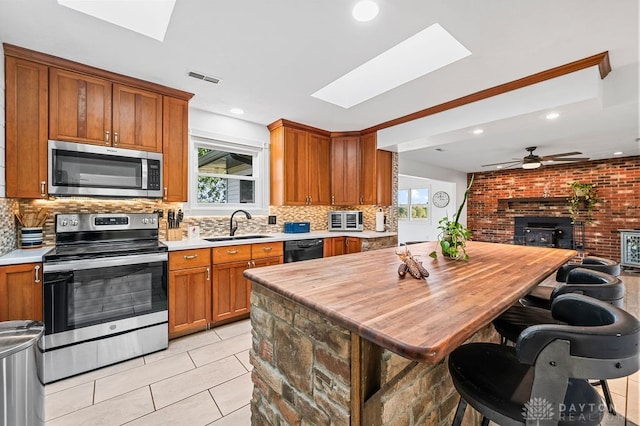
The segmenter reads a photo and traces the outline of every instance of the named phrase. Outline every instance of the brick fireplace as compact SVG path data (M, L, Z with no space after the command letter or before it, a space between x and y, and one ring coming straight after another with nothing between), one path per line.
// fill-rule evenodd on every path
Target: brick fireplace
M569 183L576 181L584 183L595 183L601 201L596 204L593 214L593 222L584 224L584 250L592 254L620 261L620 229L640 229L640 155L620 158L547 166L533 170L515 169L476 173L474 183L469 195L467 209L468 216L467 223L475 241L514 243L516 217L547 217L570 219L568 209ZM587 219L581 216L579 220Z
M580 248L580 242L574 240L573 225L570 218L566 217L523 216L514 218L514 244L546 247L565 248L569 249L574 248Z

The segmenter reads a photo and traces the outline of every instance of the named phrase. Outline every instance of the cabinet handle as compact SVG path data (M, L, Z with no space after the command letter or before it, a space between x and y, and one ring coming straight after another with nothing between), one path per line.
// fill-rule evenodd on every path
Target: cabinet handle
M35 269L35 283L40 283L40 279L39 274L40 266L38 265L36 265L34 269Z
M251 261L247 261L247 268L251 268L252 266L251 265Z
M256 267L255 263L256 262L252 260L251 263L252 263L252 267L255 268Z
M105 142L108 146L110 143L109 139L110 137L110 131L106 130L108 131L105 131Z
M312 196L309 196L309 205L312 205L313 203Z
M333 194L331 197L331 203L332 205L335 204L335 197Z
M114 132L113 137L114 135L114 146L117 146L118 144L118 132Z
M360 197L360 204L364 204L364 200L362 194Z
M206 279L206 281L209 281L210 279L210 269L208 266L206 269L207 274Z
M42 181L40 182L41 188L41 195L42 197L46 197L46 189L45 191L46 185L46 181Z
M198 254L194 254L196 255L185 255L183 256L185 260L194 259L198 257Z
M238 252L238 250L226 250L226 253L231 255L233 254L237 254Z
M168 191L166 185L163 189L164 193L164 199L167 199L167 195Z
M269 246L270 247L263 247L263 251L272 251L273 247Z

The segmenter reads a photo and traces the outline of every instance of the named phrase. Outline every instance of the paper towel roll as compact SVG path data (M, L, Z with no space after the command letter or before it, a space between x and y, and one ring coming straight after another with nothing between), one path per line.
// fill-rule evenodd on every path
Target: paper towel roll
M381 208L376 212L376 221L375 230L378 232L383 232L385 231L384 220L384 214Z

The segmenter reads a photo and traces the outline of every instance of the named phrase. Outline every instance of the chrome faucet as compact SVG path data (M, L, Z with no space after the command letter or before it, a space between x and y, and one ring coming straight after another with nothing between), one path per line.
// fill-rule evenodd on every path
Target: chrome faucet
M237 222L236 220L235 225L234 227L234 216L235 214L240 212L244 213L247 219L251 219L252 218L251 214L244 210L239 209L233 212L230 219L230 236L234 236L235 233L238 227Z

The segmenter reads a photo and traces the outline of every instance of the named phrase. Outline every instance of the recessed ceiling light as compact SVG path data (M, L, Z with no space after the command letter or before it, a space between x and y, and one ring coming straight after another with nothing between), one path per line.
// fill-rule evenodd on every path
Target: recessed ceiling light
M238 108L231 108L230 111L231 113L240 115L244 114L244 111L242 109Z
M499 165L498 164L497 169L500 169L504 167L501 165Z
M448 65L470 55L469 51L441 26L437 23L430 26L356 68L312 94L311 96L345 108L351 107Z
M560 114L556 112L552 112L550 113L549 113L544 117L548 120L553 120L557 119L560 115Z
M470 132L475 135L479 135L483 133L484 131L483 129L477 128L479 129L475 129Z
M624 153L621 151L616 151L618 152L614 152L613 155L621 155Z
M360 22L367 22L372 20L378 15L379 9L378 5L374 1L368 0L364 0L357 3L352 10L352 14L355 19Z

